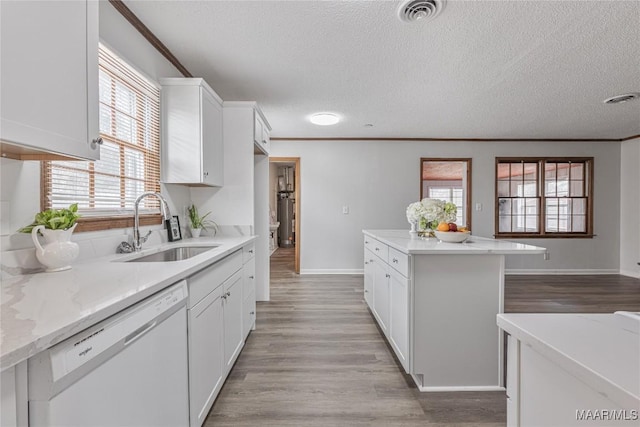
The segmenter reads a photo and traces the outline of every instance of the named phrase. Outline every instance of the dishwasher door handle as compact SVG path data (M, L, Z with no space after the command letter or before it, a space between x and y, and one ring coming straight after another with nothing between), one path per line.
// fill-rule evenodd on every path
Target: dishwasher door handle
M130 334L126 336L124 343L125 346L130 344L136 340L141 337L155 327L157 323L157 319L154 319L136 330Z

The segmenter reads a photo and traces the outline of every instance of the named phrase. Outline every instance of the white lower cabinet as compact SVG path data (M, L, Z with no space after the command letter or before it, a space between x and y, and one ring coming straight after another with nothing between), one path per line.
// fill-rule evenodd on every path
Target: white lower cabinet
M190 400L190 426L199 427L204 421L223 382L224 370L223 349L223 307L221 298L223 290L221 285L191 309L188 319L189 337L189 378Z
M242 266L242 251L239 250L195 274L187 279L189 290L188 328L189 348L189 389L190 427L199 427L203 424L228 374L244 345L242 302L243 273Z
M405 369L408 369L408 314L409 301L408 286L408 280L400 274L392 269L390 269L389 277L390 311L389 336L389 340L396 353L398 358Z
M410 301L409 297L410 281L407 276L409 269L409 260L407 256L370 237L365 237L364 254L365 261L364 270L364 297L381 329L389 342L405 371L409 372L409 313Z
M3 427L26 427L28 424L28 398L27 367L27 361L24 361L3 371L0 376L1 399L0 414L0 425Z
M242 302L242 273L238 272L226 281L223 287L224 296L222 296L223 300L224 348L226 370L229 371L232 367L244 343L244 338L242 324Z
M256 309L256 304L255 289L256 285L255 274L255 244L244 246L243 251L243 303L243 337L246 338L252 329L255 329Z
M382 262L379 258L375 257L373 259L374 280L373 305L373 311L379 323L380 327L386 335L388 331L390 306L389 291L389 274L387 271L387 265Z

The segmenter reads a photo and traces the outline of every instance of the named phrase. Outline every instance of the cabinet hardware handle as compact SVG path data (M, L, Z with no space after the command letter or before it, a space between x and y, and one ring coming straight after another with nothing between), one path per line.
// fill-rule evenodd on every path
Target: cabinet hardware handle
M379 251L379 248L377 247L376 246L375 251Z
M368 290L364 290L365 293L368 293Z
M248 252L251 254L255 253L254 252L254 250L249 250Z
M392 262L394 263L398 263L398 259L397 258L393 258Z
M388 274L384 275L388 278L390 278L390 275Z
M250 314L253 315L256 313L253 311L251 311Z
M208 176L208 172L204 172L203 174L204 176Z
M104 142L102 137L96 137L98 138L94 138L92 141L93 144L102 145L103 143Z
M248 277L251 279L254 279L254 276L253 275Z
M366 260L365 263L365 265L368 265L369 264Z
M365 241L365 244L368 244L369 242L370 241Z
M228 291L227 293L226 291L226 295L227 297L231 295L232 294Z
M372 258L369 262L373 263L374 261Z
M221 297L221 299L226 299L227 297L227 296L223 294Z

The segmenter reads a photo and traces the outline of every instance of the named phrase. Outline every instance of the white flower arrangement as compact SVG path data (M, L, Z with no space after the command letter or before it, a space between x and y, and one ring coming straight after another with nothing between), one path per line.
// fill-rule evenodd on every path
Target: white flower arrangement
M435 229L440 222L455 222L457 215L457 208L455 204L437 199L425 198L418 202L411 203L407 208L406 213L408 222L412 225L412 231L414 223L421 230Z

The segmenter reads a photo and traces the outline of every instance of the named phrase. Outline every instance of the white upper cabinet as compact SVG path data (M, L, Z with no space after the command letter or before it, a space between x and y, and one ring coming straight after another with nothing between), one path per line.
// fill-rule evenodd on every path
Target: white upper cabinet
M1 107L0 140L6 144L2 145L3 156L25 159L46 159L46 153L91 160L99 158L98 93L98 2L94 0L82 1L1 1L0 5Z
M255 106L254 113L254 142L256 149L260 151L264 154L268 155L270 150L270 132L271 128L265 118L258 106Z
M161 166L162 182L167 183L197 186L223 186L224 181L223 132L223 121L222 100L202 78L170 78L160 80L162 87L161 103L162 117L162 168Z

